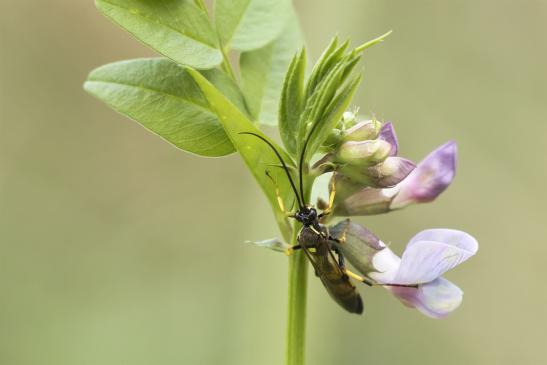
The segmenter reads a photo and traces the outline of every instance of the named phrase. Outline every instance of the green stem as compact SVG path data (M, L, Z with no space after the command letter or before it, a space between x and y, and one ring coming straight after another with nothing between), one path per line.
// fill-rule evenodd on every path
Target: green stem
M227 54L222 44L220 44L221 53L223 58L222 67L227 74L231 77L234 82L237 82L236 77L233 70Z
M218 31L217 33L218 41L220 50L223 58L223 63L222 61L221 67L232 79L235 82L237 82L235 74L233 70L227 54L223 44L222 43L221 38L218 34ZM203 0L195 0L196 5L200 7L208 16L208 10Z
M307 283L307 270L308 264L306 256L302 250L294 252L289 258L289 279L288 302L288 309L286 343L286 365L304 365L305 345L306 317ZM297 238L299 225L295 224L293 231L292 244L297 244Z

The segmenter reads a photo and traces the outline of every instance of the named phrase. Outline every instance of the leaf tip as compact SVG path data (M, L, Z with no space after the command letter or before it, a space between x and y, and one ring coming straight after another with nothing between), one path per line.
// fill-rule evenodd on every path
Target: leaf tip
M393 30L389 30L389 31L378 37L363 44L355 49L356 52L361 52L372 46L382 42L393 32Z

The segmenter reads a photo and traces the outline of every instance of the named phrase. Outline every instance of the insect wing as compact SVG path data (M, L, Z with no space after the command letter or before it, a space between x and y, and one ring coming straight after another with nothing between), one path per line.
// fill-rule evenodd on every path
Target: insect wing
M314 268L316 274L320 279L329 294L338 304L351 313L361 314L363 311L363 303L361 298L354 285L349 280L346 274L342 272L336 260L328 247L327 241L320 239L317 243L315 252L312 252L306 243L300 242L303 250Z

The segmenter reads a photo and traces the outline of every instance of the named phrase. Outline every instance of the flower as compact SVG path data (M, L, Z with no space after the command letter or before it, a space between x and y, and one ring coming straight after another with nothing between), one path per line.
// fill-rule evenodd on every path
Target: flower
M396 173L390 175L396 177L403 177L398 184L392 187L377 189L362 185L340 178L336 181L337 193L335 201L334 214L342 216L369 215L382 213L401 208L414 203L423 203L432 201L448 187L455 177L457 150L455 141L449 141L432 152L413 169L411 164L408 160L402 159ZM387 160L399 157L388 157L384 163L391 163ZM398 181L393 179L387 182Z
M370 231L359 225L346 220L332 227L330 231L333 236L340 238L340 243L335 243L336 247L359 272L379 284L414 285L418 287L384 286L404 304L409 307L415 308L427 316L434 318L443 318L457 308L462 303L463 293L461 289L442 277L445 272L455 267L468 259L478 251L478 243L473 237L464 232L451 229L431 229L420 232L410 240L401 258L400 258Z

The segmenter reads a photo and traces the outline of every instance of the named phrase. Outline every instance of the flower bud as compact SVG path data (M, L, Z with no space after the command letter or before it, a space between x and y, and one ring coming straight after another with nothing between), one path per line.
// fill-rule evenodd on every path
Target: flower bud
M369 165L369 166L382 161L388 157L392 147L388 142L381 140L368 140L366 141L351 141L345 142L341 145L336 154L336 158L338 162L362 166Z
M388 157L384 162L371 166L362 167L358 166L347 165L341 168L340 172L359 184L363 187L370 186L368 187L383 188L394 186L399 183L409 175L416 166L412 161L399 157Z
M329 228L329 234L338 239L341 243L335 243L336 247L359 272L365 275L379 270L373 266L374 256L387 247L374 234L365 228L346 219Z
M341 122L343 123L341 124L347 128L348 128L356 124L357 122L356 117L357 119L356 112L347 111L343 113L343 114Z
M368 121L361 121L345 131L344 141L362 141L376 139L381 128L381 123L376 120L370 120Z

